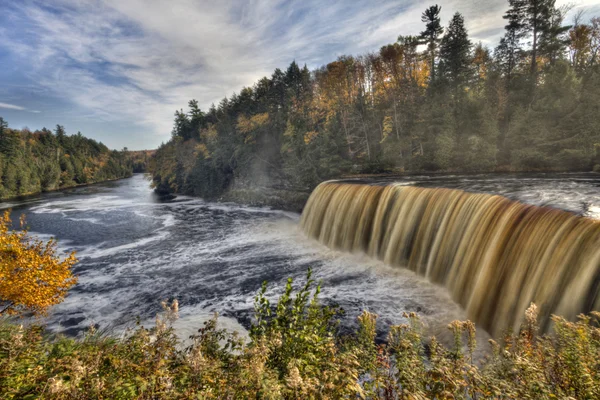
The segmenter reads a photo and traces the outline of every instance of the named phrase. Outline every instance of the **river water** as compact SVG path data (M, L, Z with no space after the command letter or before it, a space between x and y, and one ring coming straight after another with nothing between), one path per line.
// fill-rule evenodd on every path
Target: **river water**
M270 283L268 294L275 298L281 293L288 276L300 281L309 267L313 267L315 277L323 282L322 298L325 303L340 305L345 311L341 327L352 327L358 314L365 309L379 314L379 324L382 333L392 324L403 323L403 311L417 311L427 324L430 334L441 334L448 322L466 315L450 298L444 288L432 284L408 271L388 267L363 255L338 253L306 238L298 227L299 214L270 209L209 202L196 198L181 196L171 199L162 199L150 190L148 181L140 174L129 179L45 194L17 201L0 203L0 208L13 208L13 220L25 213L30 232L42 238L57 237L60 251L76 251L79 262L74 269L80 280L62 304L54 307L45 321L52 330L74 335L94 324L110 331L119 331L139 320L148 326L160 308L160 300L179 299L181 315L177 328L185 335L202 326L202 322L218 311L222 326L242 331L250 325L253 308L253 298L264 280ZM552 206L600 219L600 174L521 174L516 175L418 176L392 179L409 185L456 188L476 192L496 193L531 204Z

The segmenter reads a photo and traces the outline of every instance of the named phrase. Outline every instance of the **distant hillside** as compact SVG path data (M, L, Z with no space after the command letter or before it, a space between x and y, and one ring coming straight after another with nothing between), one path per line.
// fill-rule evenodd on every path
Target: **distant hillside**
M0 117L0 200L18 196L32 194L69 187L129 177L133 171L132 157L125 151L110 150L104 144L85 137L80 133L71 136L67 135L63 126L58 124L54 132L45 128L35 131L10 129L4 119Z
M132 161L133 169L133 173L142 173L147 172L148 168L148 164L151 158L156 152L156 150L140 150L138 151L128 151L128 154Z

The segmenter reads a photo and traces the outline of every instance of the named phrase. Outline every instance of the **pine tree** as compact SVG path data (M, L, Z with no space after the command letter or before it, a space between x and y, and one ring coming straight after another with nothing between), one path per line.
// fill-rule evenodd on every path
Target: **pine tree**
M510 7L503 17L508 22L505 26L505 35L501 38L500 43L495 52L495 55L504 76L506 77L509 84L514 74L514 72L523 54L523 50L521 41L525 35L524 31L525 21L525 12L527 0L509 0Z
M180 137L184 140L187 140L191 138L191 129L189 117L187 115L183 110L176 110L175 114L174 126L172 132L172 137Z
M426 23L426 29L421 34L421 38L424 39L427 46L427 52L429 57L430 67L430 78L431 82L435 81L436 65L436 61L440 39L439 38L443 32L440 19L441 6L437 5L434 5L425 10L422 15L421 20L422 22Z
M13 159L19 156L20 152L21 143L20 137L18 131L8 129L8 124L4 119L0 118L0 153L4 154L6 159Z
M64 126L56 124L55 133L57 138L60 145L64 145L65 141L66 132Z
M8 123L1 117L0 118L0 135L2 135L4 131L4 129L8 127Z
M568 9L563 7L559 9L552 7L549 23L547 27L540 38L539 49L539 54L549 61L549 65L553 66L560 59L564 58L569 41L570 43L568 33L572 26L568 25L563 25L565 15Z
M532 36L531 50L530 52L531 56L530 73L534 76L537 72L537 64L540 47L540 43L543 37L547 35L552 25L552 17L554 10L554 6L555 0L527 0L526 3L524 18L524 30Z
M200 129L203 127L204 121L204 113L199 107L197 100L194 99L189 101L188 106L190 110L188 113L189 117L189 121L190 137L198 137Z
M469 83L471 72L470 66L471 58L471 50L472 44L468 37L468 34L464 24L464 18L459 12L455 13L441 42L440 51L440 75L447 79L453 88L458 89Z

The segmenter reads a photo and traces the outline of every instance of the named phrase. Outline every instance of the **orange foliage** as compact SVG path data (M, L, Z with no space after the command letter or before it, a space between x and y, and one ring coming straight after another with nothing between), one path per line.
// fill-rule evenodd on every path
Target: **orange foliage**
M53 238L47 242L30 237L25 229L17 231L11 229L11 221L8 211L0 219L0 314L21 314L26 311L30 311L37 315L43 315L49 307L62 302L68 290L78 281L72 274L71 268L77 262L74 251L62 260L56 253L56 242ZM24 224L24 219L21 217L21 228Z

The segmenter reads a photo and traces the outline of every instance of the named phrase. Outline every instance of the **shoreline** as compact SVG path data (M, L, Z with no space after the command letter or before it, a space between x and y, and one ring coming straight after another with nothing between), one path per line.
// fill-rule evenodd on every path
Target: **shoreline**
M91 186L102 183L119 181L120 180L132 178L135 174L133 172L131 176L125 177L112 179L102 180L104 181L93 182L64 187L36 192L34 192L12 196L4 198L0 198L0 203L17 200L21 201L41 194L58 192L70 189L82 187Z
M205 200L223 203L229 202L256 207L271 207L279 210L296 212L301 213L314 188L306 191L301 190L279 189L264 187L255 187L247 186L245 187L232 187L219 196L212 198L205 198ZM452 176L461 175L466 176L489 175L550 174L587 174L600 177L600 173L592 171L496 171L494 172L472 172L468 173L436 172L406 173L353 174L347 174L331 180L334 181L358 181L362 179L382 179L391 181L395 178L409 178L412 176ZM163 196L168 195L174 196L181 195L185 195L185 193L164 193Z

